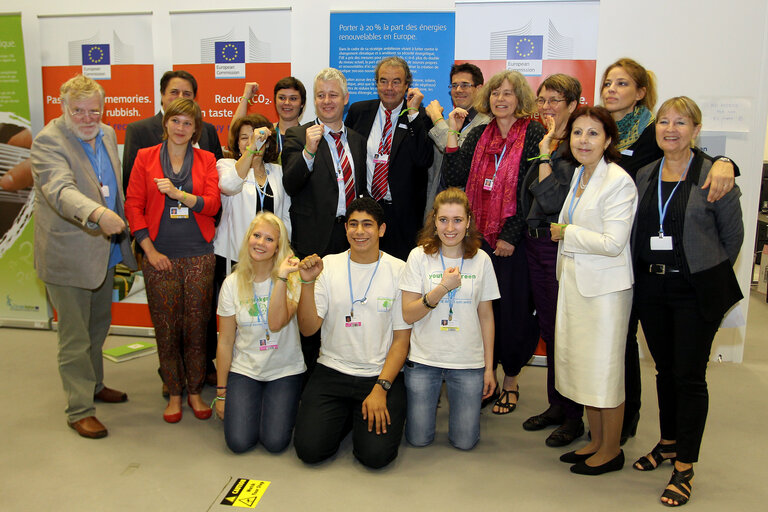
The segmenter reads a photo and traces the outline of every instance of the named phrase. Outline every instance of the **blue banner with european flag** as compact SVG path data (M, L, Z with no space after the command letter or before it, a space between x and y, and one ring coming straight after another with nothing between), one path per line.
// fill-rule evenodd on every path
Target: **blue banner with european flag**
M541 76L542 72L543 50L544 46L543 35L512 35L507 37L507 69L517 71L526 76Z
M111 73L110 44L81 44L82 66L82 72L84 76L87 76L95 80L107 80L111 79Z
M245 78L245 41L225 41L223 42L215 42L215 78L233 78L240 79Z

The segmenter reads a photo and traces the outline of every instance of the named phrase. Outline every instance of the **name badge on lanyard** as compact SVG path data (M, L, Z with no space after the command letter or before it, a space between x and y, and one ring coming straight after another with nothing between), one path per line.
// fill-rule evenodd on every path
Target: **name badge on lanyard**
M657 184L658 204L659 217L660 221L659 234L650 238L650 247L652 251L666 251L673 250L673 237L664 235L663 225L669 205L677 189L686 176L693 158L693 152L690 157L685 170L675 185L666 201L662 205L662 176L665 160L665 158L662 158L659 169Z
M383 163L387 163L389 158L389 154L382 154L376 153L373 160L375 164Z
M495 169L493 177L484 179L483 190L488 191L492 191L493 187L498 171L500 164L502 161L505 154L507 148L505 146L502 151L500 155L494 155L495 163Z
M185 219L189 218L189 210L187 206L183 207L170 207L170 211L169 213L171 219Z
M101 192L104 198L109 198L110 196L110 191L108 186L106 185L101 185Z
M440 330L444 332L459 332L459 323L457 319L450 320L448 319L441 319L441 325Z

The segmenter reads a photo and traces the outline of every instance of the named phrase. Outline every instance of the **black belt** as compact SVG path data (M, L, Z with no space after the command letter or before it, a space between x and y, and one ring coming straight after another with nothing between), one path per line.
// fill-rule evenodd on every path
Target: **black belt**
M549 227L537 228L533 228L529 227L527 228L528 234L531 238L551 238L551 233Z
M647 268L648 273L662 275L674 273L680 273L682 269L672 267L665 264L649 264Z

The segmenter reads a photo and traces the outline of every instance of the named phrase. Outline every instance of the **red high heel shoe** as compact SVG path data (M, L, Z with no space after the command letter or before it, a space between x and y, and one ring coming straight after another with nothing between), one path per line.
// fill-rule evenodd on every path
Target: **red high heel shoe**
M199 410L195 409L192 404L188 395L188 404L192 409L194 414L197 419L204 420L209 419L212 415L212 408L207 408Z

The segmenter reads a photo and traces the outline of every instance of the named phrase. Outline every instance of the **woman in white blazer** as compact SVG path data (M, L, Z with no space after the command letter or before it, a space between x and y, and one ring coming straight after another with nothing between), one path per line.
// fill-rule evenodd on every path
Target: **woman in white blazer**
M289 239L291 235L291 226L289 214L290 200L282 185L282 167L277 163L278 153L278 146L272 123L260 114L252 114L236 120L232 125L229 138L229 148L235 158L220 159L217 163L217 170L219 174L219 186L222 196L222 217L217 229L214 241L214 249L219 266L225 265L222 278L230 273L232 264L237 262L239 248L251 221L259 211L271 211L285 224Z
M559 289L555 328L556 388L562 395L586 406L592 439L585 447L562 455L561 461L573 464L571 471L578 474L597 475L621 469L625 463L620 441L624 403L624 357L627 328L632 302L633 275L629 239L637 204L637 192L633 181L623 169L614 163L620 157L615 145L618 138L617 126L604 107L581 107L571 115L566 131L571 139L564 156L580 164L572 177L571 188L559 217L559 223L551 225L552 239L559 242L557 266Z

